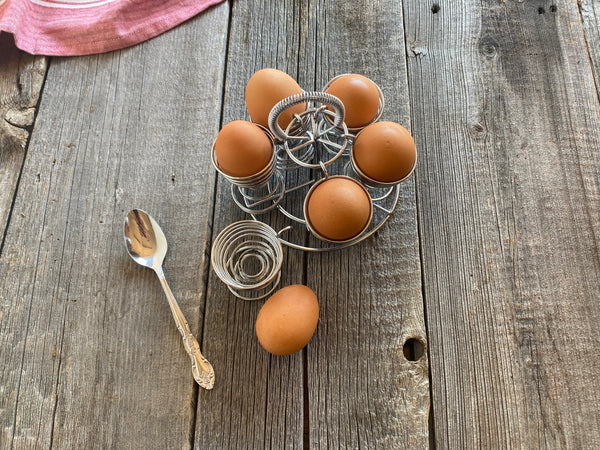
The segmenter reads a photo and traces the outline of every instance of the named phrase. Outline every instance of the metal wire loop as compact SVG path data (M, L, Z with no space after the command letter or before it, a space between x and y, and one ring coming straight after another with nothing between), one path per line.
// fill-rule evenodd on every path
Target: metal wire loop
M239 298L246 300L256 300L266 297L274 291L279 283L283 256L282 247L278 234L270 226L255 220L246 220L233 223L221 231L213 243L211 259L213 269L217 275L228 287L231 292Z
M326 109L326 105L308 109L293 118L285 132L289 134L291 129L299 129L298 122L302 122L302 134L293 134L293 138L286 139L283 143L283 152L278 152L278 165L287 169L301 167L313 169L319 169L321 161L326 165L330 165L344 155L349 153L348 148L350 141L347 132L346 124L342 121L341 128L345 131L341 134L335 126L323 127L325 120L322 116L327 115L335 117L335 113Z
M314 92L307 91L293 95L282 100L273 107L269 115L268 121L269 127L274 136L282 141L293 138L293 136L288 135L280 126L278 122L278 118L284 111L293 106L301 103L310 102L319 102L332 107L335 112L334 127L340 127L344 120L345 114L345 109L343 104L340 99L330 94L323 92Z
M252 214L263 214L275 208L283 198L285 194L285 182L283 176L279 170L275 169L272 178L266 183L259 187L247 187L231 184L231 195L234 201L242 211Z

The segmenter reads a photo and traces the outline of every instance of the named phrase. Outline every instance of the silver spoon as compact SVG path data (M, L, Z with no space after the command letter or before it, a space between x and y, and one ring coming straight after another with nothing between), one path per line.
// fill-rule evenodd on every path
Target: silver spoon
M129 212L125 218L124 231L125 243L129 254L138 264L153 269L157 275L168 300L177 327L183 338L184 346L192 361L192 367L193 377L200 386L209 390L214 387L214 370L211 364L202 354L198 343L190 331L189 326L174 297L168 285L163 272L162 264L167 251L167 242L164 234L157 222L145 212L135 208Z

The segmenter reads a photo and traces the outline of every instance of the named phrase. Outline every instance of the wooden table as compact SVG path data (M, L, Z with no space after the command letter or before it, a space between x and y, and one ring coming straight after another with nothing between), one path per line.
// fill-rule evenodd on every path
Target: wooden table
M600 51L600 2L589 0L383 1L239 1L218 5L173 30L140 45L113 53L74 58L34 57L16 50L6 33L0 43L0 305L0 448L427 448L600 448L600 109L598 98ZM412 130L420 156L415 174L402 185L400 203L390 222L372 239L346 250L315 255L285 248L281 285L304 283L316 291L321 307L317 333L305 350L288 357L269 356L256 341L253 324L262 302L244 302L233 297L210 268L211 239L226 225L246 217L231 201L228 182L215 175L209 148L222 124L245 118L244 87L251 74L262 67L276 67L292 75L305 90L319 89L333 76L348 72L363 73L379 83L387 98L383 119L399 122ZM189 361L154 274L134 264L126 253L122 238L124 214L134 206L149 211L162 225L171 246L164 266L171 287L217 374L214 391L200 390L192 379Z

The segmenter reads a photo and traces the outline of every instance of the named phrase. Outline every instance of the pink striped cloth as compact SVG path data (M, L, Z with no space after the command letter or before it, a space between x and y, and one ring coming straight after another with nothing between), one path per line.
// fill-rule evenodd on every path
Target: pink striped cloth
M0 0L0 30L13 33L17 47L31 54L56 55L81 55L106 52L133 45L155 36L181 23L221 0Z

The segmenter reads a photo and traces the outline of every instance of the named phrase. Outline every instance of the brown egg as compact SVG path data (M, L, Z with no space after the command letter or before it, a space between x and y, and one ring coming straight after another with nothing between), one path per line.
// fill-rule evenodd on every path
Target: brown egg
M266 68L258 71L254 73L248 82L245 91L245 98L246 106L252 121L269 129L268 117L273 107L280 101L292 95L302 93L303 91L296 81L286 73L276 69ZM289 108L281 114L278 121L281 128L285 130L295 114L301 114L306 108L306 104L303 103Z
M306 220L316 235L332 241L346 241L355 237L362 233L370 222L372 215L372 205L370 197L365 188L358 181L342 176L334 176L326 179L313 187L307 196L305 208Z
M344 121L349 128L359 128L369 124L376 118L380 107L379 91L376 85L368 78L362 75L356 74L347 74L334 79L326 91L326 92L339 98L345 106L345 117Z
M256 174L265 168L270 162L273 156L273 146L272 142L265 132L255 124L247 121L239 120L231 122L224 126L218 134L214 144L215 148L216 160L219 168L226 174L233 177L247 177Z
M311 289L303 285L292 285L280 289L266 301L259 312L256 322L256 333L259 341L263 348L274 355L288 355L296 352L305 347L315 332L318 321L319 309L317 297Z
M396 183L407 177L413 169L416 161L416 150L414 141L410 133L401 125L391 122L378 122L365 127L358 135L353 146L352 153L355 164L366 176L376 181L386 183Z

